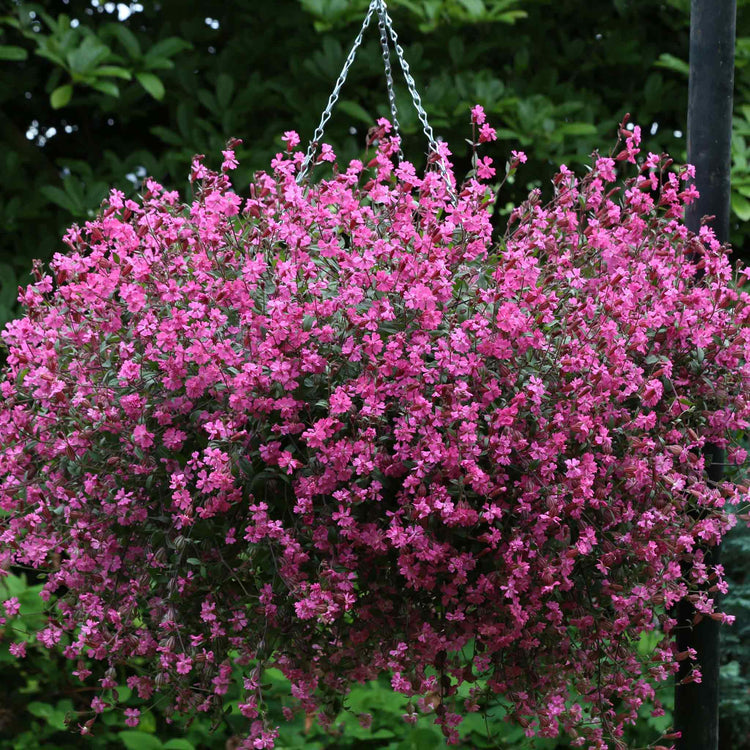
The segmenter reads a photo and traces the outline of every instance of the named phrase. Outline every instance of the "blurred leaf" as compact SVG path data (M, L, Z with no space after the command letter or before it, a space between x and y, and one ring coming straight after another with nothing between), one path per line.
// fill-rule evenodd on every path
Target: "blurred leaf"
M111 76L120 78L124 80L131 80L132 76L131 72L125 68L119 66L109 65L101 66L96 69L96 76Z
M73 84L65 84L55 89L50 96L50 103L53 109L59 109L67 105L71 100L73 92Z
M154 44L146 53L145 58L147 61L156 60L164 58L169 58L184 50L192 49L193 45L189 42L183 39L176 37L169 37Z
M183 139L175 132L163 126L155 126L150 129L150 132L166 143L173 146L181 146L183 143Z
M374 121L373 117L359 104L357 102L350 100L340 100L337 105L343 112L368 125L372 125Z
M98 64L108 57L111 50L94 36L90 35L85 38L79 47L68 53L66 57L71 71L75 75L92 71Z
M732 210L741 221L746 221L750 220L750 200L739 194L733 192L731 196L731 206Z
M219 105L222 109L226 109L229 105L234 91L234 79L227 74L223 73L218 76L216 86L216 98Z
M159 750L164 747L160 739L152 734L148 734L144 732L135 730L124 730L117 733L127 750Z
M562 123L558 126L557 131L569 136L595 135L597 132L597 128L593 125L589 123L577 122L572 123Z
M165 92L165 87L159 78L155 75L151 73L142 72L140 73L136 73L136 78L146 91L155 99L160 101L163 99Z
M435 750L443 745L442 739L438 732L423 727L412 729L408 737L408 741L410 750Z
M88 85L96 90L113 97L119 97L120 93L119 88L115 82L103 80L93 80Z
M141 48L137 37L129 28L121 23L112 23L105 26L105 31L110 33L115 36L125 49L131 58L136 60L141 57Z
M0 60L13 61L20 61L28 59L28 52L23 48L17 46L7 45L0 45Z
M494 20L511 25L515 24L516 21L524 19L528 17L528 12L521 10L514 10L501 13L493 17Z
M477 17L481 16L485 13L485 8L484 3L480 0L458 0L459 3L468 11L470 15Z
M688 63L668 53L662 53L654 64L655 66L671 70L687 77L689 74L689 67Z

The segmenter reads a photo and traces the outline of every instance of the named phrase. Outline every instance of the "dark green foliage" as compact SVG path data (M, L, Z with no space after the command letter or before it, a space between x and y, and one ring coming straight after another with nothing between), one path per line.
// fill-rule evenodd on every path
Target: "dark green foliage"
M721 641L722 660L720 690L720 731L721 747L736 750L748 750L750 746L750 529L740 520L737 525L726 538L722 546L722 558L727 574L730 589L723 601L724 610L736 617L735 626L722 630Z

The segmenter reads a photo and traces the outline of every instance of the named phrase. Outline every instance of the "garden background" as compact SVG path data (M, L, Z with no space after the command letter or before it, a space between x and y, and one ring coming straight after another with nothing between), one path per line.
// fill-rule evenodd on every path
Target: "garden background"
M241 186L281 148L280 134L292 128L309 138L368 4L367 0L304 0L116 3L97 0L49 0L40 4L4 0L0 23L0 326L16 314L17 285L27 283L32 261L60 250L63 228L92 217L112 185L134 196L146 175L183 190L192 154L205 153L212 165L229 137L243 138L235 184ZM625 111L643 128L645 148L685 159L689 0L603 0L597 4L546 0L391 0L390 7L434 129L454 147L459 175L469 167L470 149L463 147L471 105L482 104L500 136L487 152L501 164L513 148L524 150L530 159L513 181L505 185L496 205L499 227L512 206L536 186L545 191L558 164L580 169L595 148L608 152ZM78 699L73 683L56 661L40 649L19 663L0 643L0 748L81 747L81 739L65 731L65 717ZM723 547L731 588L724 607L738 619L723 635L721 745L724 750L750 748L750 579L750 532L737 528ZM354 691L347 706L375 715L371 729L362 729L352 714L343 713L335 737L302 720L283 728L280 747L438 748L444 742L428 716L413 728L399 720L406 700L375 684ZM325 136L344 160L361 155L369 126L388 111L378 34L369 32ZM750 259L750 3L738 0L734 122L732 148L732 243L739 258ZM198 719L189 727L167 724L156 704L136 731L127 729L121 715L107 715L91 748L229 748L236 728L232 712L218 728ZM462 724L466 747L530 747L521 730L477 715ZM427 147L404 85L396 78L406 156L418 163ZM1 582L30 614L36 606L36 582L19 570ZM669 724L669 718L651 719L645 711L643 725L635 729L628 742L644 744ZM535 748L566 747L551 740L536 740Z

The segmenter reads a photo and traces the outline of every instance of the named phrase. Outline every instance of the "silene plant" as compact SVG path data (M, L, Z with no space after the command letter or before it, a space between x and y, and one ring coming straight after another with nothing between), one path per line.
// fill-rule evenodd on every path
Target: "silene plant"
M20 296L25 312L2 332L8 355L0 386L0 569L22 566L45 574L46 624L36 632L25 632L15 599L4 601L4 638L19 659L28 647L62 650L76 679L95 688L73 723L84 734L95 732L97 717L125 685L146 705L160 698L172 713L219 712L233 675L240 675L247 748L273 748L278 722L264 704L264 670L274 666L292 682L286 719L301 711L329 724L352 686L388 673L394 690L409 696L407 723L430 711L450 744L458 742L461 717L499 703L532 737L568 733L576 747L616 748L644 702L660 707L653 688L696 654L675 649L674 604L687 597L700 617L728 622L715 597L726 588L721 567L705 559L737 517L730 506L746 503L748 488L727 472L724 482L707 479L707 445L723 449L728 463L740 468L747 456L735 440L750 420L750 295L740 290L750 271L736 267L706 225L694 236L683 224L684 206L696 198L691 167L676 168L666 156L639 152L640 128L624 129L611 156L594 155L585 177L560 167L549 204L536 191L512 211L504 238L491 240L493 162L481 157L463 185L455 184L445 143L433 154L423 176L396 158L400 146L385 119L370 134L371 160L339 167L331 147L323 144L316 163L328 162L329 177L313 184L297 180L305 160L296 133L243 197L231 187L235 142L228 145L220 173L193 161L191 203L149 179L137 201L113 191L96 218L65 233L67 246ZM472 110L474 145L496 138L479 105ZM656 634L654 651L642 654L643 634ZM512 174L526 157L515 151L507 167ZM127 708L127 724L137 726L140 709ZM698 663L686 679L701 679Z

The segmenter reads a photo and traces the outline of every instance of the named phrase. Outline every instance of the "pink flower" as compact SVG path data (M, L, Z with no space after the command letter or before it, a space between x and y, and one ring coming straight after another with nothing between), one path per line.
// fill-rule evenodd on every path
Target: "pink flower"
M132 434L133 442L142 449L146 449L152 446L154 442L154 434L148 431L145 425L140 424L135 427Z
M187 654L181 654L177 656L176 671L180 674L184 675L190 673L192 666L192 660Z
M136 380L140 377L141 371L141 366L137 363L131 360L126 360L121 366L118 372L118 376L123 382L128 382Z
M331 414L336 415L346 413L352 408L353 403L351 398L341 389L337 389L331 396L329 402L329 409Z
M648 406L654 406L661 400L663 393L663 386L660 380L656 379L648 380L645 385L642 399L644 404Z
M236 158L234 150L230 149L222 150L223 162L221 168L223 172L234 170L238 166L238 162Z
M519 163L527 163L527 155L522 151L512 150L511 153L514 161L516 161Z
M497 139L497 134L496 130L487 123L486 123L481 126L479 133L479 143L494 141Z
M162 439L165 446L170 450L176 451L181 448L188 436L183 430L169 427L165 432Z
M480 179L490 179L495 176L496 172L495 168L491 166L493 160L489 157L482 158L479 158L477 162L477 174Z
M140 719L140 710L136 708L127 708L124 710L125 720L125 724L130 727L135 727L139 725Z
M300 142L300 138L298 134L294 131L285 131L281 141L285 142L289 151L293 150Z
M486 120L486 115L484 109L481 105L475 105L471 110L471 122L476 125L483 125Z
M15 642L9 644L9 651L11 655L18 658L22 658L26 656L26 642Z

